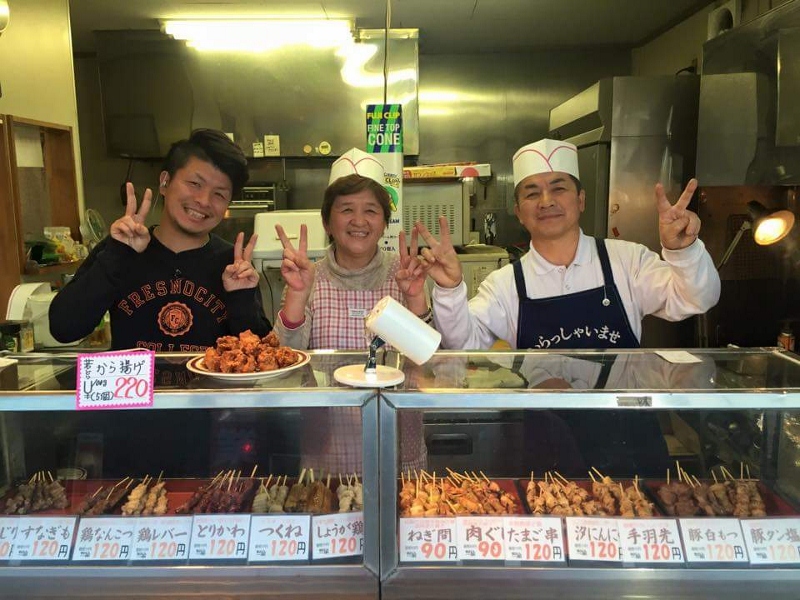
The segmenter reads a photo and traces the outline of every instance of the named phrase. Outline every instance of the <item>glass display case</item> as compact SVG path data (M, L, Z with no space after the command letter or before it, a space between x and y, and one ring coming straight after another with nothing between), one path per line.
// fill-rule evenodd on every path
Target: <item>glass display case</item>
M3 596L68 598L167 597L218 597L377 598L379 593L377 471L377 399L375 391L334 387L332 374L337 366L366 360L365 354L312 354L309 363L280 377L248 381L222 381L187 370L188 355L156 355L152 409L76 411L76 355L10 355L15 362L0 369L0 448L2 463L0 527L0 588Z
M800 583L800 491L798 419L800 415L800 362L796 355L775 349L724 349L656 352L651 350L491 353L440 352L423 366L406 366L407 379L402 388L383 391L380 398L381 598L646 598L797 597ZM417 445L420 432L402 427L409 413L422 418L427 456L426 468L416 471L398 469L398 455L408 445Z
M379 359L404 371L405 383L386 390L344 388L335 383L333 373L340 366L365 363L365 353L311 352L308 364L277 377L246 381L222 381L187 369L191 355L156 355L152 409L76 411L76 355L2 355L15 361L0 368L0 584L4 596L65 598L243 597L291 596L306 598L521 598L650 597L674 598L753 597L796 598L800 583L800 422L800 359L793 353L769 348L678 351L440 352L420 367L389 351ZM291 493L303 477L305 496Z

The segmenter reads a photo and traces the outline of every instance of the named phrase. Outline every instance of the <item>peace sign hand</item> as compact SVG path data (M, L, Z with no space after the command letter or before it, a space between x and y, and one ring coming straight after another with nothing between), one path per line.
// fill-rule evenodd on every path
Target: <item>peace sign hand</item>
M281 274L291 290L301 293L307 299L310 295L315 275L315 267L313 262L308 259L307 252L307 226L303 223L300 228L299 247L295 249L281 225L276 225L275 228L284 249L281 267Z
M452 244L449 232L449 225L446 218L443 214L439 217L440 233L440 241L436 240L422 222L417 222L415 226L429 247L421 250L419 260L427 274L431 276L440 287L453 288L459 285L463 279L463 273L461 264Z
M126 185L127 201L125 215L111 224L109 231L112 238L131 247L138 253L144 252L150 241L150 233L144 223L152 202L152 192L149 188L145 191L141 205L137 212L137 201L133 184L127 181Z
M421 297L424 303L424 286L426 277L426 273L421 263L417 258L418 254L418 232L415 226L411 233L411 244L410 253L406 245L406 239L405 232L401 230L399 234L399 242L400 268L395 275L395 279L401 291L406 297L407 303L413 298Z
M675 205L671 205L665 194L663 187L660 183L655 186L655 196L659 217L659 230L661 243L664 248L672 250L679 250L687 247L695 241L699 234L701 223L697 214L687 209L689 203L698 185L697 179L691 179Z
M244 232L240 232L237 236L234 246L234 262L226 267L222 275L222 281L224 289L229 292L246 289L255 288L258 284L259 277L258 273L253 266L251 261L253 252L257 239L257 234L253 234L247 245L243 247Z

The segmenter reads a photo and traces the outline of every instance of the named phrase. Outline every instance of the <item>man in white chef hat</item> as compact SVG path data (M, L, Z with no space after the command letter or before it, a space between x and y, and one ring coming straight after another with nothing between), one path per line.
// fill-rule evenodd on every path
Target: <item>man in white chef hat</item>
M566 142L546 139L521 147L512 158L515 193L515 214L530 236L530 251L516 262L491 273L468 304L461 267L451 243L445 221L440 216L442 237L438 242L421 223L416 225L429 247L421 251L427 271L436 283L432 292L434 320L443 336L442 347L463 349L488 348L498 339L507 341L513 348L634 348L639 346L642 318L649 313L673 322L706 311L717 303L720 291L719 275L702 241L698 239L700 219L687 207L698 183L693 178L674 205L669 202L661 185L656 184L654 219L658 217L663 259L643 245L616 239L593 239L582 232L578 221L585 207L585 193L581 188L576 146Z
M519 349L639 348L642 318L649 313L674 322L708 310L719 300L720 280L711 258L699 238L700 220L687 207L698 183L692 179L674 205L669 202L660 183L656 186L654 219L658 217L663 259L643 245L615 239L594 239L581 232L578 219L585 208L585 193L581 188L576 146L566 142L546 139L521 147L514 156L515 214L530 236L530 251L518 261L489 274L469 304L460 264L450 242L447 225L440 217L441 240L437 241L420 223L417 227L430 247L421 251L427 271L436 283L432 292L434 319L444 348L489 348L498 338ZM525 457L542 457L542 441L571 434L586 465L593 465L608 475L662 473L669 456L655 415L596 410L592 411L525 411ZM612 363L605 359L598 366L594 387L604 388ZM568 380L546 382L549 389L572 387ZM557 462L547 467L569 470L569 466Z
M411 256L406 247L405 234L400 235L400 254L381 251L379 244L392 214L392 202L384 184L385 177L382 163L367 152L354 148L345 153L332 164L329 182L321 207L322 221L331 243L324 258L315 264L307 258L307 231L303 225L296 248L280 226L275 227L285 249L281 271L286 283L283 305L274 328L284 344L297 348L367 349L370 339L365 335L364 318L382 297L390 295L422 318L430 315L424 288L425 273L416 258L417 250L417 233L411 235Z

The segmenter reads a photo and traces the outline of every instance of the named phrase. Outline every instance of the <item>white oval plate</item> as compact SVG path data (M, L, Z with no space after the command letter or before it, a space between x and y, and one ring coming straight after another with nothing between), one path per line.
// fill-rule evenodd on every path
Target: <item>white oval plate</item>
M206 368L204 362L204 355L196 356L187 362L186 367L189 371L222 381L237 382L251 382L269 378L277 377L299 368L309 363L311 356L305 352L298 350L294 350L301 358L301 360L290 366L270 371L261 371L250 373L224 373L211 371Z

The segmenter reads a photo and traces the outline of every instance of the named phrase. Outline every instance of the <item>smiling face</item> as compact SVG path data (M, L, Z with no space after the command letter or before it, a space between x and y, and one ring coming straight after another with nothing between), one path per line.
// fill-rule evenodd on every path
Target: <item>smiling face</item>
M386 225L384 210L372 191L367 189L351 194L337 196L332 204L328 221L324 223L326 232L333 238L336 260L339 265L346 268L361 268L368 264L378 250L378 242L384 232Z
M529 176L518 184L516 191L515 213L520 222L529 233L533 242L542 241L556 241L563 238L575 238L580 232L579 219L585 208L585 191L579 192L575 183L567 173L552 172Z
M164 197L164 209L159 226L171 235L186 238L196 238L204 242L210 232L224 217L232 196L232 186L230 178L211 163L192 156L184 166L175 171L171 178L166 171L161 173L160 180L167 185L159 188Z

